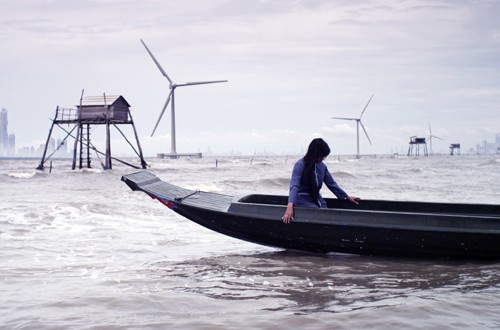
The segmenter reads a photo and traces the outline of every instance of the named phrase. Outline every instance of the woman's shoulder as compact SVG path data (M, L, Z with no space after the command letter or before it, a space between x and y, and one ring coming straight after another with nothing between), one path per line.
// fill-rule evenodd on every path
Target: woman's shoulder
M302 157L301 159L297 160L294 165L294 168L295 170L299 169L303 169L304 167L304 161Z
M327 166L324 162L320 162L316 164L317 168L317 169L326 170L327 170Z

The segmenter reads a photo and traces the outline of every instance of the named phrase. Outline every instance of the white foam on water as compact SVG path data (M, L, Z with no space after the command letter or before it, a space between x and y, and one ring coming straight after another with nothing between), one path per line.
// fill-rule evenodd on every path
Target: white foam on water
M186 185L185 188L192 190L197 190L209 192L221 192L222 190L222 188L218 187L215 183L211 183L210 182L201 184L193 185Z
M35 177L35 175L38 173L35 171L31 171L33 172L13 172L7 173L7 176L20 179L29 179Z

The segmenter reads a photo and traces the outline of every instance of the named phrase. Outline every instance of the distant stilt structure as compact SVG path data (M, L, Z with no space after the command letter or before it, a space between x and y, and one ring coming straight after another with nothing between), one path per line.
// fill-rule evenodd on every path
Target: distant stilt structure
M51 125L40 164L37 169L44 170L44 164L55 152L47 156L47 150L54 126L58 126L67 134L56 149L63 145L68 137L72 137L75 141L73 151L72 169L75 170L78 162L78 169L87 168L91 168L91 149L95 152L104 169L112 169L112 159L137 169L141 168L145 169L147 165L145 161L130 110L130 106L123 96L107 96L83 97L83 90L79 105L74 109L57 107L55 115ZM111 146L110 129L113 125L125 139L140 159L140 167L111 156ZM106 129L106 149L104 153L98 150L91 142L91 125L105 125ZM117 125L132 125L136 141L136 147L130 142ZM68 130L61 126L62 124L74 125L72 129ZM105 161L104 165L98 155L104 156Z
M450 155L455 155L455 149L457 155L461 155L460 144L451 144L449 148L450 148Z
M414 136L413 135L410 139L408 151L407 156L411 156L410 155L418 157L420 156L420 146L423 146L424 156L428 156L426 140L426 138L421 138Z

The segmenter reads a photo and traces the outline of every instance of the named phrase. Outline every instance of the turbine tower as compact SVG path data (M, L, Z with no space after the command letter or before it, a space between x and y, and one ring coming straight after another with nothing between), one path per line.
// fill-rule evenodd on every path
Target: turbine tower
M150 50L142 39L140 40L151 57L164 77L166 77L169 83L169 87L170 91L168 95L167 99L163 107L159 117L153 130L151 136L153 136L164 113L166 109L171 101L171 155L176 155L176 142L175 119L175 88L180 87L198 85L217 83L227 82L227 80L204 81L198 82L190 82L179 84L174 83L161 66Z
M364 113L372 99L374 95L371 95L371 96L368 101L361 113L360 117L358 118L354 118L336 117L332 117L332 119L347 120L352 120L356 121L357 137L357 158L360 158L360 153L359 132L359 126L361 126L371 146L371 141L363 124L361 121L361 117L362 117Z
M443 139L439 137L432 134L431 126L429 122L428 124L429 128L429 136L428 140L430 143L430 153L432 157L433 153L432 144L432 139L435 138L440 139L438 140L443 140Z

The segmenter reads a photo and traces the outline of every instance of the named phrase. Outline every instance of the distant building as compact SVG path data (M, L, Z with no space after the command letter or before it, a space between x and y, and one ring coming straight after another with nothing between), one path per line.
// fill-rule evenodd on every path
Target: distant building
M50 154L54 153L55 152L56 144L55 140L54 138L50 138L49 143L47 150L49 153Z
M40 144L36 150L34 152L34 156L39 157L41 157L42 156L45 149L45 144Z
M34 147L32 146L30 147L23 147L18 150L17 155L21 157L28 157L32 156Z
M13 134L9 134L8 137L8 142L7 153L9 156L13 156L16 154L15 141L15 135Z
M0 155L5 156L14 156L16 152L15 151L15 134L8 134L8 113L7 109L3 108L0 112Z
M483 140L482 143L476 145L476 153L481 154L487 154L500 153L500 133L497 133L495 137L495 141L493 142L488 142L487 140Z
M0 154L6 154L8 149L9 143L8 129L8 125L7 110L3 107L0 113Z
M67 143L63 141L60 139L57 140L56 149L57 149L56 154L57 157L66 157L68 156L67 147Z

